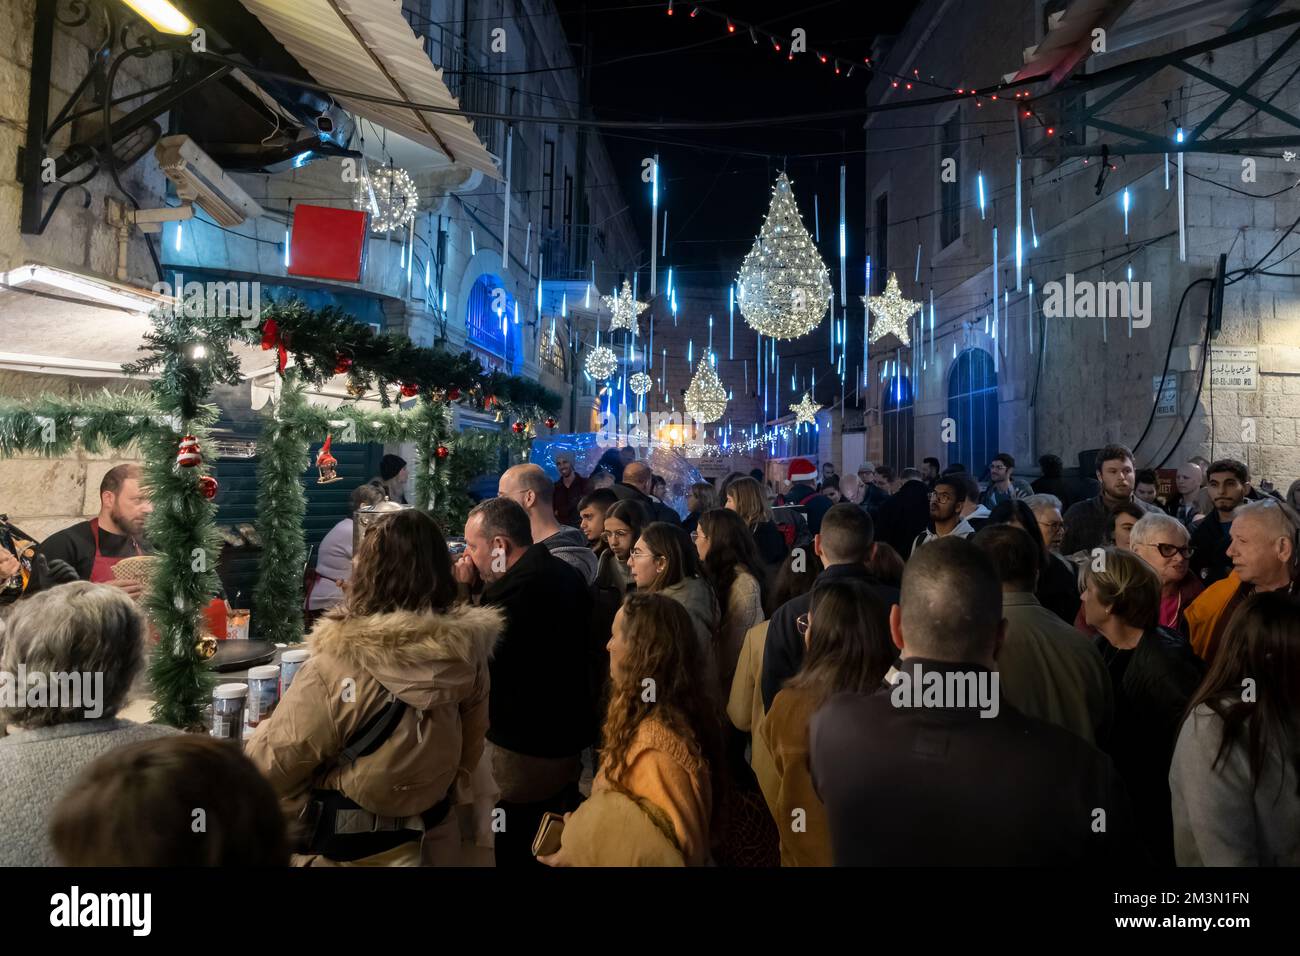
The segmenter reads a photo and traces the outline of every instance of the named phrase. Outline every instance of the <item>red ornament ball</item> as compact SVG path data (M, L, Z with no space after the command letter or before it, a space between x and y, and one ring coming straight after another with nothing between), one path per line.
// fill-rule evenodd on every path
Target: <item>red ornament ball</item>
M218 491L218 483L216 479L210 476L206 475L200 477L198 485L200 492L204 498L210 500L214 499Z
M413 397L419 394L420 388L418 385L410 383L401 384L400 393L405 397Z
M457 387L447 390L446 397L448 401L455 401L459 399L460 395L460 391Z
M334 370L335 374L344 374L348 372L353 365L353 360L349 357L342 355L338 355Z
M440 459L444 459L448 457L450 450L446 446L440 445L435 450L436 457Z
M526 429L524 423L516 421L518 422L513 423L512 428L515 433L521 433Z
M544 423L548 428L553 429L557 426L557 420L553 417L547 417L544 422Z
M201 463L200 445L194 435L186 435L180 443L177 458L177 464L183 467L194 467Z

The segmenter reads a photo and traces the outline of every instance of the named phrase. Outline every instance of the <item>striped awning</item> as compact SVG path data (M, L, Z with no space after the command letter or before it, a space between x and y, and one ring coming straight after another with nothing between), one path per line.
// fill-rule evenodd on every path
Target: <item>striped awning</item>
M442 71L433 65L394 0L240 0L258 18L290 55L322 85L337 90L459 110L459 104L442 80ZM335 99L348 110L445 155L452 162L462 164L499 179L497 163L478 138L470 121L458 113L432 112L337 94Z

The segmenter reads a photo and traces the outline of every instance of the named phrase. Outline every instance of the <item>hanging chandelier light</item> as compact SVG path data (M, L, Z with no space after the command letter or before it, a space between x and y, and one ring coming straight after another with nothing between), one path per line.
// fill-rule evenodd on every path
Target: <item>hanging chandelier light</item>
M702 357L692 380L685 393L685 409L691 417L702 423L707 423L720 419L725 413L728 401L727 393L707 355Z
M820 324L830 304L832 292L827 269L800 217L789 178L781 172L773 189L772 201L756 241L744 260L738 276L737 303L749 327L768 337L781 340L798 338L812 331Z
M618 369L618 359L614 352L606 346L601 345L595 347L588 353L584 366L587 373L597 380L606 380Z
M615 295L601 296L602 300L611 313L610 332L623 329L635 332L637 328L637 316L648 308L648 304L636 301L633 295L630 282L625 278L621 288Z
M418 191L409 174L403 169L384 164L358 179L354 203L359 208L371 212L370 227L372 232L383 233L406 226L413 218L418 210Z
M653 387L653 381L651 377L644 372L636 372L628 378L628 387L634 394L639 396L649 393Z
M895 273L891 272L883 296L862 296L863 303L877 318L871 327L869 342L873 344L888 334L895 334L904 346L910 346L909 320L922 306L922 302L907 299L903 296Z

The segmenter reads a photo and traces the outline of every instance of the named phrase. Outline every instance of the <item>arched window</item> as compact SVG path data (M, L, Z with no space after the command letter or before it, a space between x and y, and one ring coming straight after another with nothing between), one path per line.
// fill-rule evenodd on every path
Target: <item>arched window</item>
M948 414L954 424L956 442L947 442L948 464L961 463L973 474L979 474L999 449L997 376L993 357L984 349L970 348L959 354L950 372L948 387Z
M466 321L469 343L485 365L511 373L516 372L518 328L515 324L516 306L514 297L507 291L501 277L486 273L479 276L469 292L466 313Z
M882 404L883 447L882 452L883 462L897 471L914 465L913 394L912 384L909 377L897 375L887 380Z

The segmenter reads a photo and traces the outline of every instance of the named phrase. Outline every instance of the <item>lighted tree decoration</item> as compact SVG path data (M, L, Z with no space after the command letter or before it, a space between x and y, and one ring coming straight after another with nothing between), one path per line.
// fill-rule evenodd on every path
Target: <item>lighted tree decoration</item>
M649 393L653 387L653 381L651 377L644 372L636 372L629 377L628 382L629 389L634 394L640 396Z
M789 179L781 172L773 189L772 201L755 243L743 261L738 277L737 303L747 324L761 334L779 340L795 339L812 331L820 324L828 309L832 293L827 269L801 219Z
M863 303L877 318L871 327L869 342L874 343L891 333L897 336L904 346L910 346L909 320L922 306L922 302L907 299L903 296L895 273L890 272L883 296L862 296Z
M648 308L648 304L635 300L629 280L624 279L621 289L614 295L600 297L611 313L610 332L622 329L635 332L637 328L637 316Z
M370 227L373 232L381 233L407 226L418 210L418 192L412 179L404 169L383 165L358 180L354 201L357 208L371 211Z
M720 419L725 413L728 401L727 393L707 355L702 357L692 380L685 393L685 409L691 417L702 423L708 423Z
M601 345L595 347L589 352L584 365L585 369L594 379L601 380L607 379L614 373L618 366L618 359L614 352L606 346Z
M796 414L796 427L803 424L814 425L816 413L822 408L812 400L810 392L805 392L800 402L789 406L789 410Z

